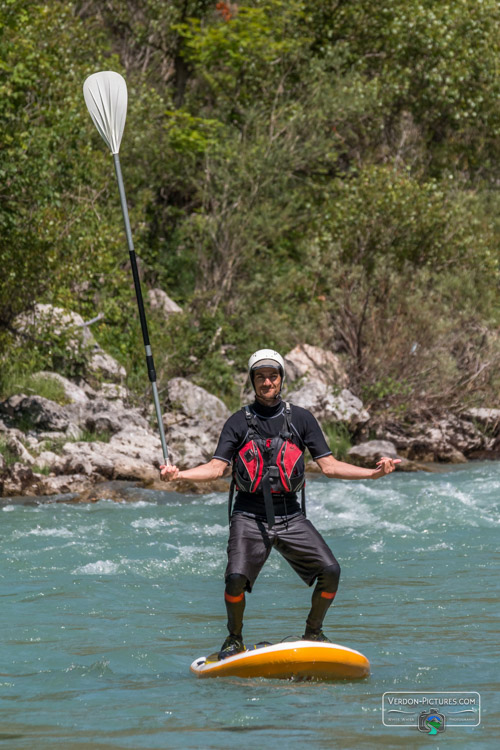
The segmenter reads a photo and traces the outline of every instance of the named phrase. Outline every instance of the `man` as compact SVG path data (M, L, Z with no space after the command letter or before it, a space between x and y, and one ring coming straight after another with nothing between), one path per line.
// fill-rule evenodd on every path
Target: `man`
M228 561L225 577L225 599L229 633L219 653L220 660L245 650L242 634L245 592L251 592L254 582L274 546L309 586L316 582L303 639L330 642L322 631L323 619L337 592L340 566L324 540L305 515L297 499L297 492L303 488L304 480L303 452L307 448L325 476L340 479L376 479L392 472L399 461L384 456L373 471L335 460L317 421L309 411L282 401L281 392L285 377L285 366L282 356L274 350L264 349L256 352L250 357L248 368L255 395L254 403L232 415L223 427L212 461L181 472L176 466L161 466L161 476L163 480L188 479L195 481L208 481L222 477L233 466L233 486L238 490L230 520L230 533L227 551Z

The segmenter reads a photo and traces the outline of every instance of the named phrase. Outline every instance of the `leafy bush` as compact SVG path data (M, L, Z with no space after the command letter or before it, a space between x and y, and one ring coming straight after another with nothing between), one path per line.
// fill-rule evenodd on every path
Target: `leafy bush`
M9 371L8 377L4 377L2 383L3 389L0 393L0 398L3 400L14 394L24 393L28 395L36 394L62 405L69 403L63 386L55 379L38 374L28 375L20 373L16 374L15 371Z
M303 341L346 354L352 386L371 400L373 408L409 409L421 406L498 404L500 363L498 143L498 5L494 0L443 2L403 0L378 5L364 0L333 4L272 0L234 4L192 0L35 4L22 0L3 4L0 31L0 123L2 127L0 218L0 392L10 392L9 382L45 368L72 376L85 375L85 352L70 352L64 339L46 330L40 340L19 340L16 317L41 301L80 313L87 320L102 315L92 330L101 345L127 367L128 382L140 404L151 400L111 161L85 110L81 90L84 77L100 68L125 72L129 91L129 113L121 152L132 226L144 286L164 288L185 311L165 321L154 312L149 317L161 396L170 376L183 375L237 405L248 352L266 345L285 352Z
M346 425L345 424L337 422L322 424L322 428L333 456L338 460L346 460L349 449L352 447L352 437Z

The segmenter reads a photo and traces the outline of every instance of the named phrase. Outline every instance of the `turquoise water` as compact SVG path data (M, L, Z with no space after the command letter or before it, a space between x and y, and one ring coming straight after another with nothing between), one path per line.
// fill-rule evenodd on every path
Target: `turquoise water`
M373 669L369 679L335 684L233 679L199 680L188 672L191 661L216 649L225 637L223 579L227 530L225 496L218 494L197 497L142 491L138 500L121 503L106 501L80 506L53 503L39 506L16 505L4 499L0 512L0 746L7 748L152 748L282 748L310 748L411 747L496 748L499 743L498 665L497 570L500 485L500 463L482 463L434 474L396 474L377 482L338 482L319 479L309 482L309 515L330 545L342 565L341 588L324 626L333 641L358 649L369 658ZM247 601L245 636L248 643L301 635L311 592L274 552ZM482 699L481 725L476 728L451 727L434 738L411 728L383 726L380 710L384 691L479 691Z

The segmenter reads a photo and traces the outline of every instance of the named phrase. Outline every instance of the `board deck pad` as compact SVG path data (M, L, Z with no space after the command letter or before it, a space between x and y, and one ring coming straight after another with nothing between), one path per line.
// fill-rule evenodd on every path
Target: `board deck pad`
M299 640L274 644L257 644L240 653L219 661L216 653L206 657L200 657L191 664L190 671L200 677L230 676L235 677L265 677L269 678L306 680L311 679L328 680L356 679L366 677L370 674L370 665L368 659L358 651L338 644Z

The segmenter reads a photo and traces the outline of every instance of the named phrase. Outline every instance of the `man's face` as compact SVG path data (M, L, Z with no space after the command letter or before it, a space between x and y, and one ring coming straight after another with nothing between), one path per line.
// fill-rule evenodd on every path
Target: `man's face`
M275 401L279 396L281 388L281 377L278 369L271 367L264 367L256 370L254 376L254 384L257 400L265 404L269 404Z

